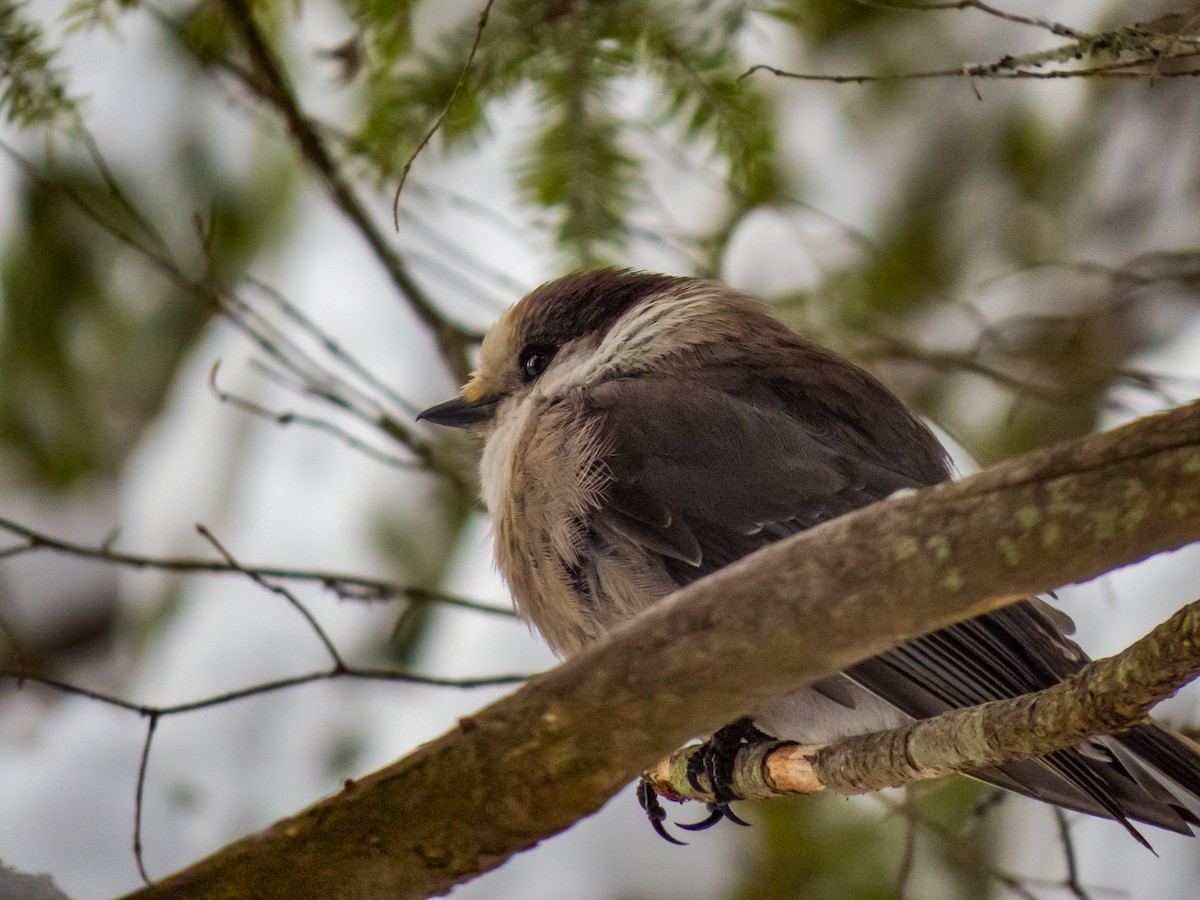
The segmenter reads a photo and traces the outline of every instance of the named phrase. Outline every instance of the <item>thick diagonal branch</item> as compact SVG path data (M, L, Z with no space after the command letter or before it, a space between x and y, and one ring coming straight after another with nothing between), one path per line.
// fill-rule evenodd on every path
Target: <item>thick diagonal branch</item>
M734 720L773 696L799 689L913 637L1066 583L1080 581L1200 539L1200 405L1195 404L996 466L973 477L890 499L762 549L666 599L587 649L399 761L299 814L233 845L136 895L145 898L264 896L421 897L443 893L594 812L622 786L686 740Z
M843 794L859 794L1042 755L1071 747L1091 737L1116 733L1146 721L1151 708L1200 675L1200 603L1191 603L1116 656L1092 662L1070 679L1038 693L959 710L894 729L847 738L823 745L804 746L791 742L769 742L746 747L738 754L733 771L733 793L746 799L825 791ZM676 751L647 774L658 792L673 799L714 800L710 791L694 789L687 776L689 760L698 749L695 745Z

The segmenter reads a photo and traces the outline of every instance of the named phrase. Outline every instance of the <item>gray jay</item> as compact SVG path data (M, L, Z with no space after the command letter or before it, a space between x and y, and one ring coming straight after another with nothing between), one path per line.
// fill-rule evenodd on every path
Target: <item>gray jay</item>
M459 397L425 411L421 418L440 425L472 428L482 436L481 481L484 500L494 520L495 557L518 608L560 656L572 653L657 600L766 544L882 499L898 490L930 485L951 477L947 455L931 431L872 375L789 330L758 302L718 282L606 269L573 274L537 288L505 313L484 339L479 366ZM1088 659L1068 636L1070 620L1047 604L1031 599L910 641L804 690L776 699L710 738L703 758L719 799L704 826L731 815L720 771L742 742L762 736L814 744L1046 688L1077 671ZM973 773L988 783L1073 810L1117 820L1145 844L1130 819L1187 834L1200 820L1186 804L1200 801L1200 757L1195 748L1152 723L1069 750ZM640 796L661 835L662 810L644 784Z

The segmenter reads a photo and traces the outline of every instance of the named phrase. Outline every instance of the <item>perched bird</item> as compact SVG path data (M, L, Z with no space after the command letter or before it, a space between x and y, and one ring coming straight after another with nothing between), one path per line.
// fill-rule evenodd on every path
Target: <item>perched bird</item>
M664 596L774 541L907 489L930 485L951 477L948 456L931 431L872 375L789 330L760 303L718 282L610 269L573 274L537 288L505 313L483 341L479 367L458 397L420 414L427 422L479 431L484 440L480 469L483 498L494 520L495 557L518 607L559 655L571 654ZM915 639L799 692L778 698L711 738L705 760L719 797L708 825L730 814L720 766L742 741L761 736L814 744L1049 687L1083 667L1088 657L1068 636L1071 620L1039 600L1031 599ZM1118 820L1143 844L1130 819L1189 835L1200 803L1200 757L1195 748L1156 725L1148 724L1065 751L974 772L983 781L1066 808ZM666 837L655 796L642 792L655 829Z

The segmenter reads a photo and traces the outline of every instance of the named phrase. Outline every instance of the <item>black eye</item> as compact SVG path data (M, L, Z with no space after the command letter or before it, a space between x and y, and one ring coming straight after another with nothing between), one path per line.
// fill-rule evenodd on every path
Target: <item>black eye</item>
M557 348L550 345L534 344L526 347L521 353L518 362L523 379L528 382L532 382L542 375L553 358Z

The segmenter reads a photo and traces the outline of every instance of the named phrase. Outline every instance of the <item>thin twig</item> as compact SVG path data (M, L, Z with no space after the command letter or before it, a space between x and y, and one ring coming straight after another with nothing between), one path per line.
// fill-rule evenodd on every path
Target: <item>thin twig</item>
M79 697L138 714L149 719L140 756L135 794L133 850L139 874L146 884L152 883L145 866L142 833L145 787L153 739L160 720L168 716L188 713L315 682L346 678L356 680L388 681L438 687L473 688L504 686L521 683L529 679L530 675L506 675L469 679L449 679L384 669L354 668L341 663L336 651L332 651L336 664L330 669L262 683L188 702L165 706L155 706L137 703L112 695L40 675L0 669L0 679L13 679L21 689L26 683L38 684L67 695Z
M951 859L963 868L973 872L979 872L1007 888L1024 900L1039 900L1025 885L1028 879L995 867L985 858L970 851L970 844L963 841L956 831L929 817L913 804L907 801L897 801L881 793L875 797L883 805L905 817L909 822L919 825L938 839Z
M275 108L283 117L301 155L322 181L335 204L358 230L384 268L393 284L407 301L424 325L432 332L443 358L457 378L464 381L470 369L465 350L470 339L468 330L448 319L432 302L411 276L396 250L387 242L348 182L312 123L303 112L278 60L259 27L247 0L224 0L224 4L245 45L253 68L259 76L244 82L255 94Z
M260 573L244 568L211 532L204 524L196 524L196 531L209 542L234 570L243 574L263 589L282 597L303 617L330 655L335 671L343 671L347 669L346 664L328 634L310 610L286 587L270 582Z
M68 695L79 697L138 714L148 719L147 730L140 757L135 795L133 850L139 874L147 885L151 883L144 861L142 837L145 785L153 739L160 720L168 716L183 714L314 682L345 678L358 680L395 681L434 687L474 688L505 686L527 681L530 675L507 675L470 679L448 679L391 670L363 669L336 665L332 669L266 682L188 702L166 706L153 706L135 703L119 697L35 674L0 670L0 679L14 679L19 689L26 683L38 684Z
M119 552L110 548L89 546L42 533L9 519L0 517L0 529L21 538L21 543L0 552L0 558L47 550L71 556L129 568L185 573L240 574L250 571L264 577L320 584L344 599L360 601L379 601L401 596L413 603L434 602L471 611L511 618L516 617L510 608L466 598L432 589L396 583L355 574L295 568L242 565L239 569L224 561L198 558L165 558Z
M982 78L998 80L1047 80L1081 78L1149 79L1196 77L1200 76L1200 68L1176 70L1161 70L1157 68L1146 71L1138 70L1139 66L1159 65L1167 59L1188 60L1200 57L1200 49L1152 59L1139 59L1071 69L1054 69L1041 71L1006 67L1010 64L1004 60L989 64L971 64L943 69L893 73L828 74L793 72L765 64L756 64L747 69L740 77L744 78L759 72L767 72L781 78L837 84L858 84L946 78Z
M399 232L399 206L400 196L411 168L417 157L428 144L444 122L460 92L473 65L493 5L496 0L487 0L479 15L472 45L465 63L451 92L443 108L427 132L410 155L402 169L394 196L392 209L394 227Z
M144 802L144 791L152 742L161 714L150 713L139 764L135 797L133 848L136 863L140 876L148 886L151 882L145 866L143 851L142 829Z
M215 301L223 316L270 358L296 378L295 389L343 411L385 434L413 452L424 467L446 478L465 495L471 494L462 468L440 451L440 447L421 436L368 392L325 365L251 304L233 292L217 292ZM339 346L292 306L291 312L283 311L339 362L349 368L352 376L367 382L368 390L378 390L377 379L364 377L359 370L363 366L338 347L341 357L328 345Z
M327 669L271 680L182 703L159 706L136 703L114 695L33 673L0 669L0 677L14 680L20 688L26 683L37 684L67 695L83 698L144 716L167 717L215 707L238 701L308 684L339 679L397 682L428 687L468 689L499 687L523 683L530 678L530 674L507 674L474 678L447 678L397 670L348 667L343 670Z
M314 339L335 359L364 381L369 387L380 392L405 413L415 416L419 411L419 407L400 395L389 385L377 376L289 300L276 288L251 276L247 281L277 306L286 317Z
M244 412L282 427L286 427L295 424L328 434L338 439L353 449L380 463L402 470L420 470L425 467L419 462L401 459L381 451L329 421L288 410L283 412L272 410L255 402L225 390L218 385L216 381L221 362L217 360L210 371L209 385L218 400Z
M1089 895L1079 882L1079 874L1076 855L1068 818L1066 812L1055 806L1054 811L1059 837L1063 850L1067 873L1065 881L1065 886L1070 893L1079 900L1090 900Z
M904 900L907 892L907 887L913 873L916 854L918 829L917 824L914 818L908 817L905 824L904 846L896 880L896 895L899 900Z

